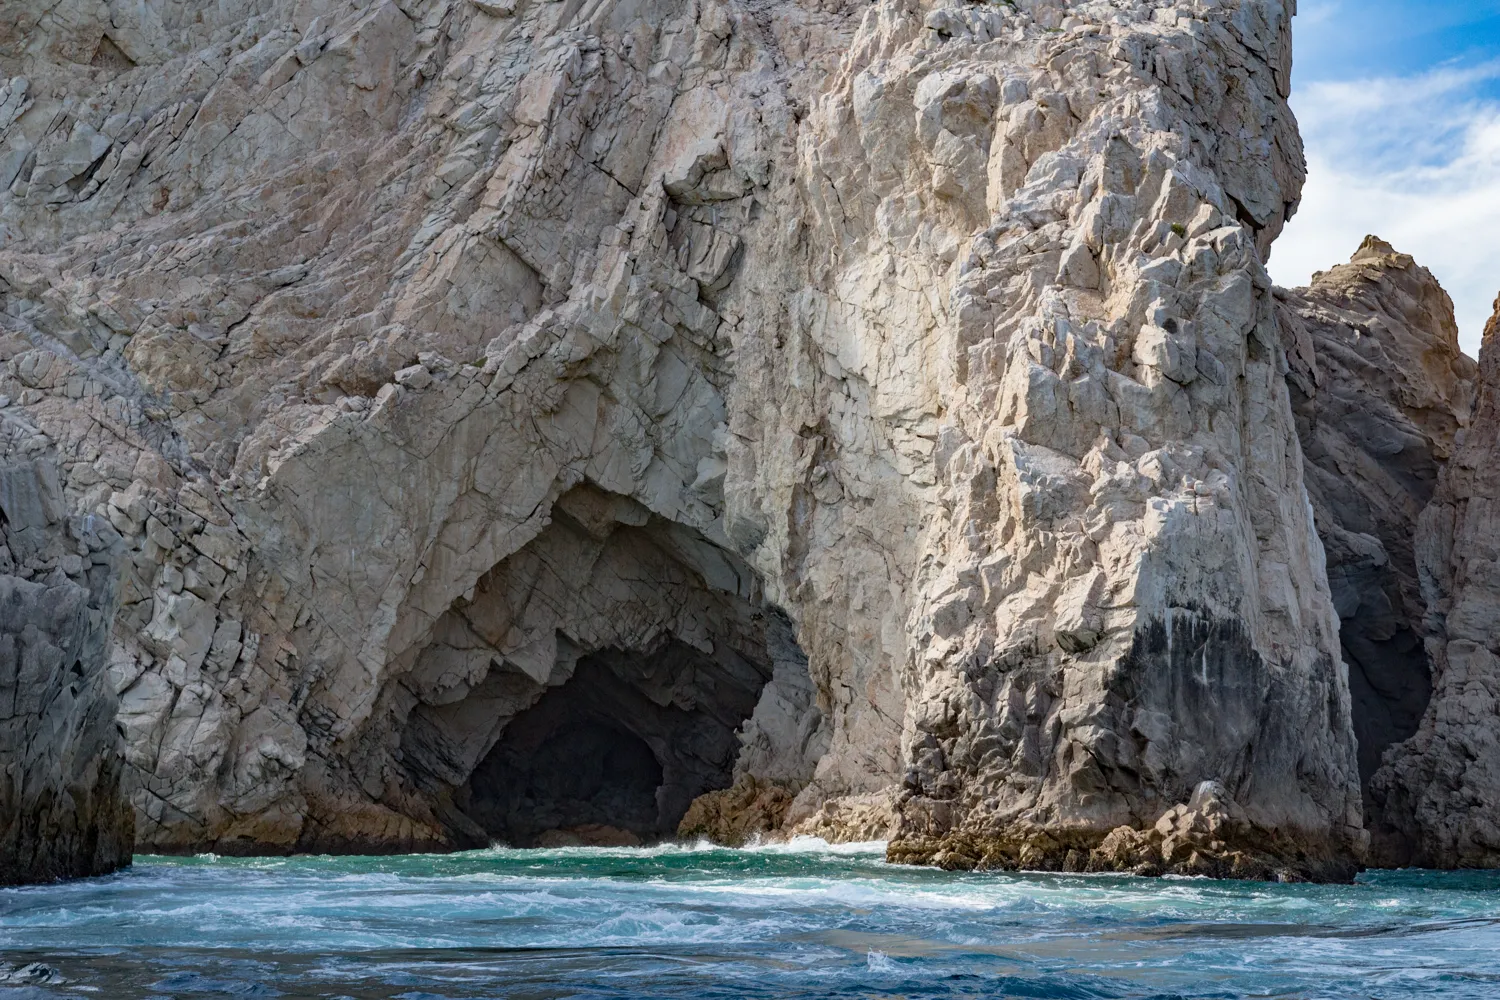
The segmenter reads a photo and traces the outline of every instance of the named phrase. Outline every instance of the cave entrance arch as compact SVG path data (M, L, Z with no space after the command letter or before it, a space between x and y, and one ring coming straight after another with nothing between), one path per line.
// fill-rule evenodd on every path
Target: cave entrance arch
M693 799L749 775L797 784L808 780L827 741L815 691L789 621L765 600L758 578L742 560L695 530L656 516L630 499L583 484L557 499L550 524L530 543L494 567L442 616L402 685L413 703L401 735L400 756L414 784L452 805L449 819L468 842L500 842L514 846L648 843L672 837Z

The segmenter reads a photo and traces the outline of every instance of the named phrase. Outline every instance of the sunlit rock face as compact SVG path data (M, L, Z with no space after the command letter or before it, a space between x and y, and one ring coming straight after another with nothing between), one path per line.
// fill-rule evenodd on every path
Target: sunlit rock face
M1500 305L1485 331L1478 365L1477 394L1471 422L1458 436L1451 457L1442 471L1432 502L1421 514L1416 534L1416 557L1426 608L1426 648L1432 668L1432 697L1415 735L1387 753L1371 784L1376 832L1387 830L1386 845L1376 858L1381 864L1438 867L1500 867L1500 655L1500 591L1497 508L1500 497Z
M109 677L109 634L113 615L120 539L106 521L96 516L68 517L54 461L32 425L0 412L0 886L105 874L131 862L135 817L121 782L124 768L115 717L117 702Z
M749 5L715 0L251 2L212 6L26 1L0 31L1 391L59 446L69 504L108 517L130 545L114 660L144 842L151 850L406 850L609 828L642 838L666 831L687 795L731 782L747 803L777 788L780 829L893 840L892 857L920 862L1335 876L1363 847L1358 768L1336 618L1307 494L1264 254L1297 202L1304 167L1288 95L1291 5L1274 0ZM578 763L567 731L620 765L574 782L495 763L535 752ZM580 789L609 772L620 788L619 824L588 813ZM520 828L516 802L549 803L555 829ZM610 715L639 696L656 708Z
M1418 557L1424 531L1418 528L1461 432L1469 426L1476 384L1476 364L1461 353L1452 304L1431 273L1373 236L1343 265L1317 275L1309 288L1277 292L1295 414L1306 460L1308 490L1327 555L1331 592L1341 620L1341 645L1349 673L1367 821L1373 836L1371 863L1405 865L1412 855L1410 809L1370 785L1388 749L1416 734L1433 692L1433 662L1428 645L1441 633L1441 613Z

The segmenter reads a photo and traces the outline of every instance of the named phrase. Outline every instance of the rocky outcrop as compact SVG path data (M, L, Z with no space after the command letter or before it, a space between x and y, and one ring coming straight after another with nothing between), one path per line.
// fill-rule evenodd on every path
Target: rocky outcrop
M1328 866L1287 865L1287 857L1296 855L1297 845L1281 843L1257 830L1219 782L1207 781L1199 785L1189 800L1164 813L1150 829L1141 830L1125 826L1116 829L1096 848L1086 854L1073 849L1065 858L1063 868L1070 871L1129 871L1141 875L1171 875L1292 882L1303 881L1309 877L1332 878L1335 872ZM1352 865L1345 869L1346 876L1353 871Z
M1458 434L1469 424L1475 388L1476 364L1461 353L1452 304L1431 273L1375 237L1368 238L1348 264L1317 274L1310 288L1277 291L1294 410L1306 461L1308 490L1326 552L1332 597L1341 619L1341 645L1350 676L1353 716L1369 828L1374 838L1374 861L1405 849L1391 842L1400 825L1372 795L1371 781L1388 749L1414 735L1431 698L1433 672L1427 649L1433 623L1416 552L1419 520L1430 501Z
M890 655L843 635L879 636L895 605L882 546L834 553L804 537L811 524L783 516L798 489L798 518L811 517L816 427L842 421L871 461L860 465L858 529L874 537L906 519L914 491L891 466L884 432L823 368L809 342L803 372L779 364L783 341L829 302L814 286L798 302L792 279L730 293L757 260L804 270L815 239L787 224L798 201L796 137L813 81L835 66L856 25L848 12L787 7L773 18L712 3L525 4L504 8L451 2L235 5L189 12L151 4L123 15L89 3L36 4L0 32L8 194L0 195L5 387L60 446L71 503L106 514L131 545L115 664L145 846L156 851L392 850L462 846L488 834L467 812L513 790L470 781L521 713L549 706L580 670L701 734L676 763L691 776L673 803L742 769L804 787L820 760L831 792L884 788L896 775L901 695ZM572 723L662 745L660 725L642 732L620 699L571 698L580 714L541 734L568 740ZM806 573L819 609L797 624L823 674L818 691L784 616L787 582ZM727 513L726 491L778 490L781 524ZM739 376L774 367L785 385Z
M1387 753L1371 784L1379 864L1431 867L1500 867L1500 660L1500 591L1497 508L1500 497L1500 305L1485 331L1478 367L1477 396L1470 425L1460 433L1431 502L1421 514L1416 538L1416 558L1426 610L1424 633L1432 670L1432 696L1416 734Z
M114 611L119 537L100 517L68 518L54 465L25 421L0 413L0 886L103 874L130 863L135 817L121 784L124 767L115 719L116 699L108 674L109 632Z
M718 844L739 847L767 833L782 830L794 797L794 790L777 783L749 777L734 784L731 788L709 792L696 798L683 817L676 832L680 839L690 840L704 838ZM849 839L849 830L840 828L840 839Z
M1245 3L1232 8L1159 10L1151 28L1135 27L1097 52L1108 93L1128 93L1136 115L1083 114L1048 164L1077 163L1079 188L1036 167L996 211L994 252L980 242L965 279L986 291L971 315L988 323L965 348L962 384L939 442L940 500L911 629L917 642L904 742L907 796L893 857L944 864L1055 866L1081 855L1094 867L1113 863L1101 844L1115 829L1148 830L1216 779L1254 839L1306 877L1346 876L1363 843L1347 686L1281 367L1285 364L1260 254L1296 201L1301 163L1285 95L1285 9ZM1150 36L1152 74L1111 73L1105 60ZM1044 193L1055 216L1028 215L1030 195ZM1090 101L1059 78L1070 107ZM1087 27L1076 24L1078 53L1090 51ZM1040 121L1022 118L1016 129L1033 134ZM1050 241L1028 244L1020 226Z
M388 850L454 847L508 831L540 842L606 827L634 836L670 830L699 790L795 788L783 827L848 837L893 835L892 857L956 865L1140 866L1134 849L1105 849L1214 805L1198 862L1242 871L1246 843L1299 878L1345 874L1363 848L1357 766L1335 614L1306 492L1264 254L1298 200L1303 165L1288 95L1290 5L1278 0L759 4L702 0L262 2L199 8L47 0L0 27L0 386L59 448L69 504L108 517L130 546L115 664L144 843L153 850ZM593 772L515 779L507 753L567 762L585 741L618 761L623 829L590 814L578 796ZM545 803L556 829L513 831L526 802Z

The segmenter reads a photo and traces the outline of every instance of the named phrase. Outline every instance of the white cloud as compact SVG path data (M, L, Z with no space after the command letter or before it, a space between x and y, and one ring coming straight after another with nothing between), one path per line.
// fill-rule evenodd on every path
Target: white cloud
M1305 285L1313 273L1346 260L1367 233L1377 234L1433 271L1455 301L1464 348L1474 355L1500 285L1500 103L1480 98L1480 86L1500 78L1500 61L1466 69L1443 67L1415 77L1314 84L1293 97L1308 149L1309 177L1300 211L1276 245L1270 268L1282 285Z

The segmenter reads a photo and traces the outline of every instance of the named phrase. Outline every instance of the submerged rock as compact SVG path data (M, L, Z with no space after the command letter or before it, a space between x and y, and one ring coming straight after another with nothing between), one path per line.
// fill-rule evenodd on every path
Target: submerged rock
M536 846L544 848L579 847L642 847L642 840L631 831L608 825L585 824L579 826L545 831L537 837Z
M131 863L135 817L121 783L124 768L115 720L117 702L109 677L109 632L116 607L119 537L100 517L68 517L52 457L25 447L33 428L0 414L0 886L104 874ZM29 982L29 966L11 973L0 967L0 981Z

